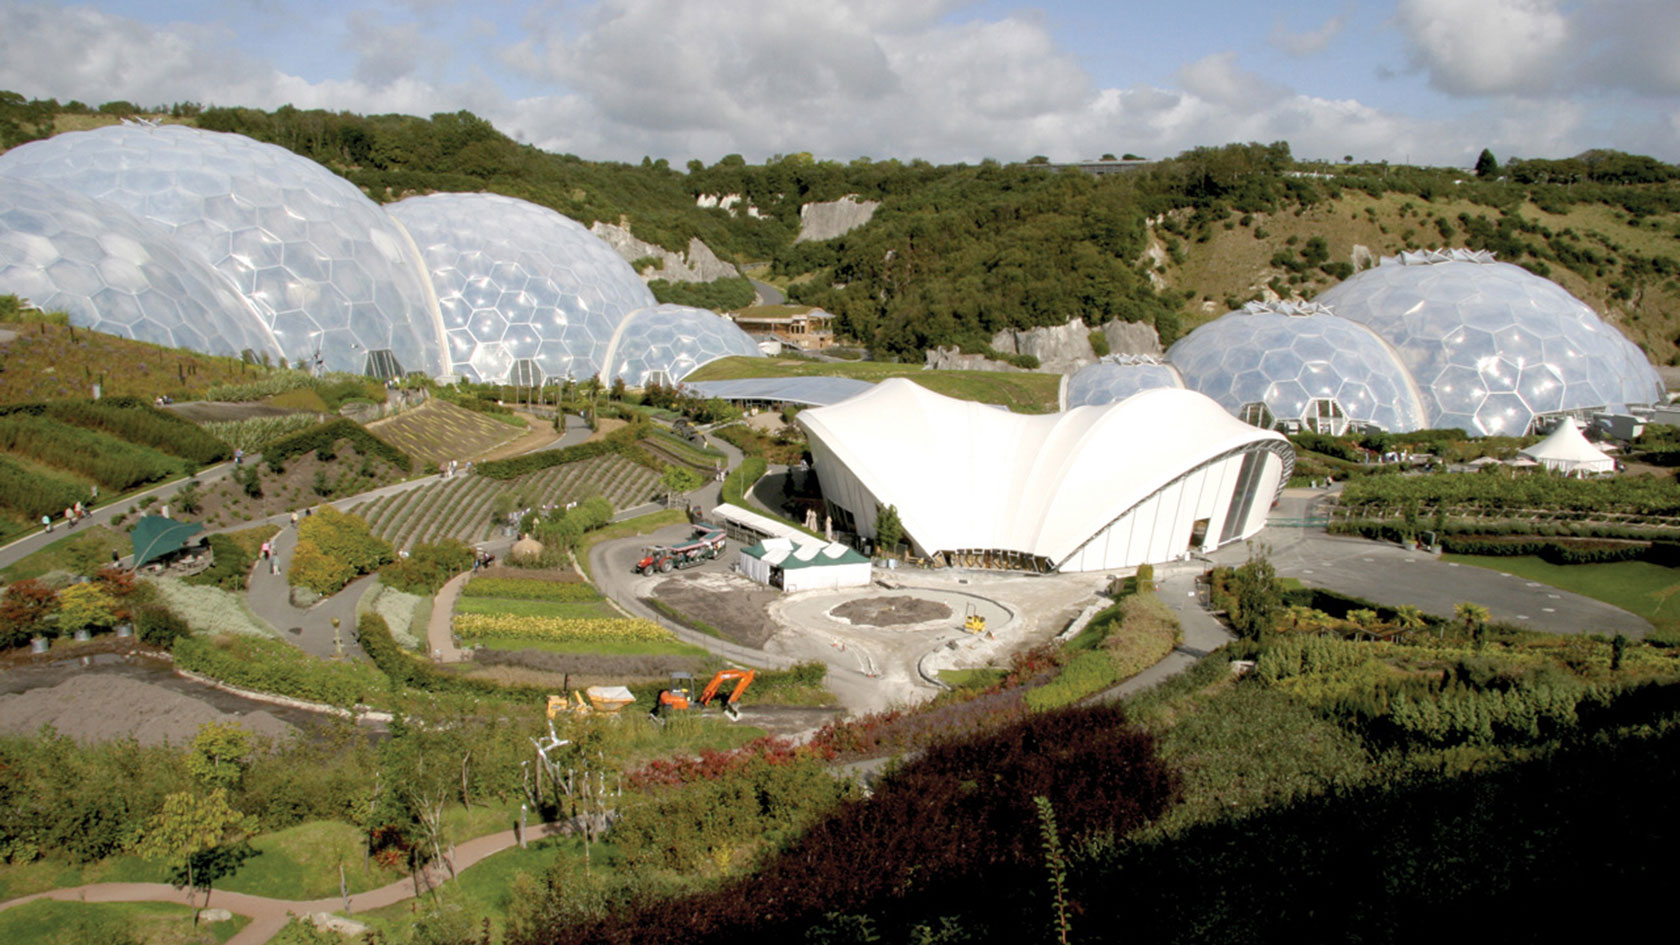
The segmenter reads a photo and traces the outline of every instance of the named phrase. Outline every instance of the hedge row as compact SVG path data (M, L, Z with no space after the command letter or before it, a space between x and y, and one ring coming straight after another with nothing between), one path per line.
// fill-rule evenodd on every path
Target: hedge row
M383 683L380 674L364 664L328 662L312 656L284 642L256 637L221 636L215 638L189 637L178 640L174 647L176 662L184 669L214 678L234 686L347 708L366 701L368 694Z
M463 597L490 598L508 600L535 600L567 603L576 602L593 602L601 599L601 594L591 585L580 582L557 582L531 579L476 577L465 584L461 593Z
M344 418L337 418L300 432L277 440L267 445L263 453L265 461L276 464L306 453L324 448L331 449L340 439L348 439L361 452L380 456L405 472L412 471L413 461L407 454L370 433L356 423Z
M1440 540L1443 551L1455 554L1490 556L1537 556L1550 563L1563 565L1601 563L1644 559L1652 555L1654 545L1600 542L1581 542L1569 543L1529 538L1512 539L1483 536L1449 536ZM1658 553L1664 557L1672 558L1674 549L1670 547Z
M123 440L206 465L229 458L232 451L228 445L196 424L177 415L156 408L134 397L120 396L91 401L15 404L0 406L0 416L22 414L53 419L71 425L107 433Z
M1081 699L1101 691L1119 681L1113 662L1106 650L1082 651L1066 664L1059 675L1048 684L1028 690L1025 695L1026 706L1035 711L1044 711L1068 706Z
M0 455L0 506L21 513L33 523L45 514L57 518L62 511L88 496L85 489L78 483L41 474L24 468Z
M361 615L357 622L358 641L363 650L382 673L398 686L436 692L459 692L467 694L529 699L533 705L548 693L541 687L526 685L502 685L486 680L458 675L416 658L396 643L384 618L373 610Z
M0 451L15 453L87 476L103 487L116 491L123 491L142 484L163 480L184 472L182 462L150 448L122 440L106 433L65 424L44 416L17 413L0 418Z
M624 452L638 438L633 425L613 432L602 439L583 443L557 450L541 451L503 460L486 461L474 465L474 473L496 480L507 480L557 466L573 463L605 455Z
M1407 542L1415 535L1434 530L1440 539L1451 535L1474 536L1505 536L1539 538L1585 538L1622 539L1638 541L1667 540L1680 540L1680 530L1658 526L1620 525L1602 523L1509 521L1489 522L1450 520L1438 529L1425 519L1409 527L1399 520L1344 519L1330 523L1329 531L1338 534L1350 534L1381 541Z

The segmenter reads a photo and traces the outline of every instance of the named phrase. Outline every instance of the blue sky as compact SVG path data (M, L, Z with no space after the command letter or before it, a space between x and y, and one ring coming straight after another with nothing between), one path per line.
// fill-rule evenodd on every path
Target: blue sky
M1273 5L1211 0L1016 3L1001 0L487 0L469 5L437 0L98 0L81 4L0 0L7 53L0 61L0 87L43 98L305 107L420 114L468 108L520 140L592 158L707 160L736 151L754 160L797 150L828 158L1020 159L1038 153L1068 159L1129 151L1153 157L1238 140L1289 140L1296 155L1469 166L1484 146L1501 156L1566 156L1590 147L1612 147L1680 160L1680 0L1311 0Z

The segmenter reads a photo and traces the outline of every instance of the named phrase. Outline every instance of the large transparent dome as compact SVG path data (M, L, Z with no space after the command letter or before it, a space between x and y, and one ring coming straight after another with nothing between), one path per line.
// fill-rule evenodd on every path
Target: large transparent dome
M195 255L177 253L169 232L135 217L120 208L40 181L0 177L0 293L17 295L46 310L67 312L73 325L153 343L214 354L239 355L245 351L276 356L283 354L254 307L219 273Z
M1066 408L1114 403L1124 400L1139 392L1157 388L1182 388L1184 384L1173 367L1149 355L1110 355L1077 371L1068 378L1066 390Z
M656 303L633 269L605 243L581 225L552 210L522 200L491 194L434 194L404 199L387 207L418 243L441 309L450 372L481 381L500 382L514 375L524 384L555 378L587 379L603 372L608 346L628 312Z
M406 370L436 371L441 368L438 327L418 259L401 229L353 185L315 163L283 149L241 136L173 126L128 124L60 135L0 154L0 174L50 182L117 205L135 215L172 230L180 249L196 253L228 277L262 312L286 356L302 359L319 353L327 369L362 372L372 351L390 350Z
M655 378L665 385L675 384L707 362L730 356L761 356L757 343L732 322L708 310L671 304L662 304L655 307L638 310L626 318L613 345L604 379L623 378L629 387L641 387Z
M1409 254L1389 259L1318 296L1341 316L1367 325L1396 348L1422 391L1428 426L1457 427L1479 435L1521 435L1529 430L1536 415L1657 402L1664 395L1662 382L1640 350L1583 303L1556 284L1513 265L1493 261L1491 254L1456 251Z
M1411 431L1425 426L1424 410L1404 368L1393 351L1365 326L1339 318L1320 305L1253 303L1194 330L1171 347L1166 355L1182 375L1186 386L1207 395L1244 420L1267 427L1294 421L1306 430L1342 434L1352 425L1372 426L1391 432Z

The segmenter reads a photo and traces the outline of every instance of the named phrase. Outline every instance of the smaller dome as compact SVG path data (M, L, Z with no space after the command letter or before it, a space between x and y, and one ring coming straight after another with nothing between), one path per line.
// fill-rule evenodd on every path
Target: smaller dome
M1184 384L1176 369L1152 355L1109 355L1069 376L1066 392L1066 408L1117 403L1145 390L1160 388L1183 388Z
M666 386L677 383L708 362L730 356L762 356L757 343L731 321L709 310L671 304L663 304L633 312L624 320L610 347L603 379L623 378L629 387L641 387L656 379Z
M533 558L541 554L545 547L543 543L531 537L527 534L523 534L511 547L510 556L516 558Z
M1425 412L1410 376L1394 351L1368 327L1339 317L1324 305L1308 303L1252 303L1196 329L1169 349L1168 358L1180 372L1187 387L1213 398L1239 418L1259 426L1298 425L1303 429L1340 435L1353 425L1374 427L1389 432L1407 432L1424 427Z

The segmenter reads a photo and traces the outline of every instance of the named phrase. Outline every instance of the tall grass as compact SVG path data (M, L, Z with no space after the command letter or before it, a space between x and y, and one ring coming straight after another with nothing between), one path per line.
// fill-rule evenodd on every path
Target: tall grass
M203 429L232 447L250 452L258 452L264 445L296 432L310 428L320 422L321 418L316 414L304 412L277 416L255 417L244 420L211 422L203 424Z

